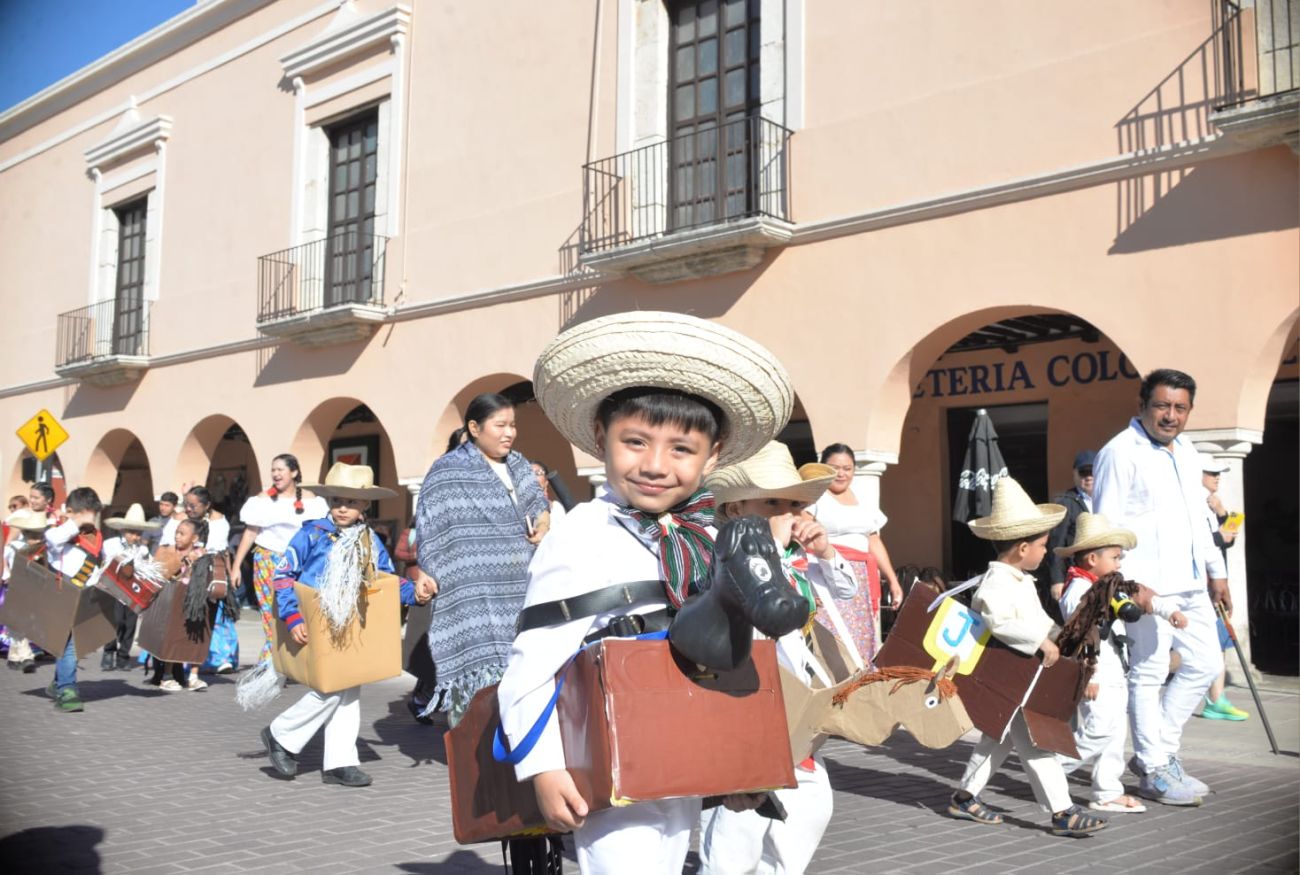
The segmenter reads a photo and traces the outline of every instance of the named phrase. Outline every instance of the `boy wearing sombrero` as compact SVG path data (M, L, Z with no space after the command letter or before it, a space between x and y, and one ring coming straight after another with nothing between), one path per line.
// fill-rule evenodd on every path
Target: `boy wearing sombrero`
M50 518L45 512L36 512L26 508L16 512L5 520L11 534L3 549L3 582L7 585L15 562L20 555L33 558L43 549L43 534L50 524ZM27 638L10 636L7 658L7 667L12 670L20 670L24 673L33 673L36 669L35 654Z
M329 516L305 523L286 548L275 571L274 587L277 611L296 643L307 644L308 634L294 588L295 581L319 591L321 609L333 629L344 629L354 616L369 568L394 575L396 571L382 541L365 523L365 514L372 500L395 497L395 491L373 485L373 470L364 465L354 466L339 462L332 466L323 484L303 487L328 500ZM373 779L359 768L356 741L360 723L359 686L326 695L310 690L262 731L261 736L274 769L288 779L297 774L297 755L319 730L324 730L322 782L356 787L369 785ZM433 591L403 578L399 587L402 604L428 603ZM255 671L271 673L270 662L261 664Z
M732 518L755 516L767 519L774 539L782 552L782 566L791 585L808 600L812 624L818 603L835 612L834 600L853 598L859 587L852 567L832 547L821 524L803 511L824 493L836 476L831 466L812 463L796 469L787 445L773 440L747 461L715 471L705 478L705 486L713 492L717 506L714 521L719 525ZM784 820L765 817L754 811L734 811L723 806L704 811L701 824L700 855L702 873L804 872L833 814L833 796L824 762L815 754L796 766L797 788L774 792L787 813ZM805 641L806 626L777 640L778 658L785 667L806 684L816 677L825 688L834 682Z
M1055 504L1035 504L1016 481L1006 476L996 481L991 515L968 523L974 536L991 542L996 558L976 584L971 606L983 620L992 636L1010 648L1028 656L1040 656L1044 667L1050 667L1060 657L1054 639L1059 630L1042 606L1033 573L1046 557L1048 535L1065 516L1066 508ZM1022 712L1016 710L1003 739L982 735L971 756L959 789L953 795L947 812L952 816L984 824L1000 824L1003 820L980 800L979 794L1014 747L1041 808L1051 813L1051 831L1057 835L1080 837L1104 828L1107 822L1071 802L1065 774L1055 754L1034 745Z
M1125 660L1121 650L1125 629L1122 619L1113 618L1106 639L1098 648L1095 671L1079 704L1074 735L1079 759L1058 756L1067 774L1082 766L1091 765L1090 809L1111 813L1141 813L1147 809L1141 802L1125 793L1122 783L1128 716L1128 689ZM1074 544L1054 549L1056 555L1070 561L1060 605L1063 617L1068 621L1078 609L1086 594L1100 579L1120 570L1124 551L1134 549L1138 539L1132 531L1112 524L1104 515L1084 512L1078 516ZM1184 614L1170 608L1167 600L1155 595L1151 600L1152 610L1178 628L1186 627Z
M119 532L118 536L104 540L103 557L105 563L117 560L122 567L150 556L148 545L144 541L145 534L160 531L162 523L147 521L142 506L134 502L123 516L110 518L105 521L104 526ZM114 608L114 618L117 628L117 637L104 647L101 662L101 670L128 670L130 666L130 651L134 641L139 616L119 601Z
M498 688L501 722L514 754L526 750L515 766L518 781L533 780L536 799L550 828L573 833L580 869L585 872L681 871L701 809L700 798L673 798L613 807L590 813L568 772L557 720L547 719L530 751L524 740L554 694L556 673L587 639L667 628L669 607L675 609L708 578L714 538L713 497L702 485L703 477L717 465L741 462L770 441L789 419L794 395L785 369L766 349L733 331L693 317L673 313L639 312L598 318L565 331L547 346L536 363L533 381L537 400L566 439L603 462L606 480L594 500L574 507L539 547L530 564L528 590L510 660ZM548 611L563 600L564 613L551 616Z

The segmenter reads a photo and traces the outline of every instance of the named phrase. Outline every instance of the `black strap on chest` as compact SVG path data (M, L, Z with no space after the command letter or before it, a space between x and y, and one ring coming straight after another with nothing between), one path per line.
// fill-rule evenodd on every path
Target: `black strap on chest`
M668 601L662 581L657 580L646 580L612 585L595 591L568 598L527 606L521 612L516 622L516 634L532 629L556 625L575 620L597 616L608 611L650 601L656 601L666 605Z

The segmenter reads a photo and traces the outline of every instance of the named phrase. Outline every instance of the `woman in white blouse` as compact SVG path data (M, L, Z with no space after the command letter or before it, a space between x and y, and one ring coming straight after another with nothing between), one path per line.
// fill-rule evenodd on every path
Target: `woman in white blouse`
M271 658L275 626L273 574L283 552L304 523L326 517L329 509L324 499L300 488L301 476L298 460L292 454L279 454L272 460L270 471L271 486L264 492L248 498L238 514L245 527L230 571L232 585L239 586L243 561L251 550L253 554L253 585L258 600L265 638L259 659L261 663Z
M858 652L871 664L880 645L879 622L882 574L888 583L892 610L901 605L902 591L880 533L887 520L879 508L867 502L852 489L855 460L852 448L838 442L827 447L821 453L821 462L835 469L836 477L827 491L809 510L824 527L831 542L842 556L851 563L859 584L858 595L851 599L836 602Z

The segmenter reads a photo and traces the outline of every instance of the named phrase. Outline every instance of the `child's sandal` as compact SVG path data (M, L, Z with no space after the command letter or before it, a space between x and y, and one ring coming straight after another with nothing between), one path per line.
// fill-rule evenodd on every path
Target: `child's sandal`
M987 825L997 825L1003 822L1000 815L992 811L975 795L961 801L955 793L949 802L948 813L953 817Z
M1052 833L1059 836L1080 837L1099 831L1107 826L1106 820L1077 805L1073 805L1068 809L1052 816Z

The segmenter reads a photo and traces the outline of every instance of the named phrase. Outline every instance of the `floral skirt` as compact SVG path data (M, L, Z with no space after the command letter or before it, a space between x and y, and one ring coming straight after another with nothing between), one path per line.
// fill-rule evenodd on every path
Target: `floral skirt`
M837 548L850 565L858 582L858 593L853 598L834 602L855 645L865 664L873 665L875 656L880 646L879 624L880 580L875 558L869 554L843 548ZM824 608L819 606L817 616L820 623L833 630L835 626Z
M259 606L265 639L259 658L259 663L271 660L275 629L275 608L273 583L274 571L281 555L261 547L255 547L253 553L253 584Z

